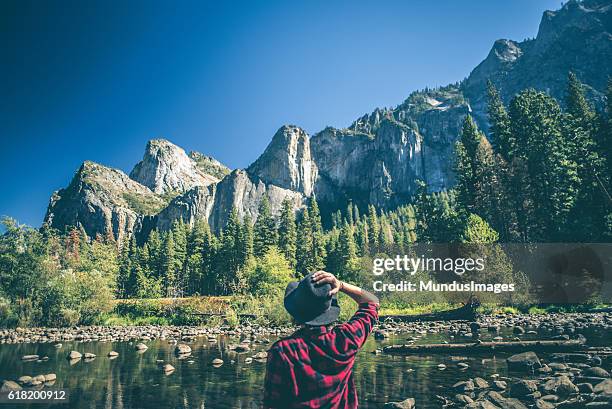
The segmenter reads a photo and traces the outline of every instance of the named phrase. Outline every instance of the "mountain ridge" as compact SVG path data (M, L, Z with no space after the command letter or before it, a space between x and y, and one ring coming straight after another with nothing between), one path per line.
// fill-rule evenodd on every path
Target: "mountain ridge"
M612 0L570 0L560 10L544 12L537 37L519 42L506 39L496 40L487 56L463 81L442 87L412 92L402 103L393 108L377 108L357 119L347 128L328 127L310 137L304 130L292 124L280 127L263 153L249 167L232 171L211 157L195 153L186 154L183 149L166 140L156 139L148 142L143 158L130 173L130 180L149 190L158 199L149 199L155 203L166 203L157 213L138 213L134 209L135 204L123 203L111 195L96 197L73 195L63 188L52 196L44 223L62 229L72 225L82 226L90 237L112 231L117 239L136 233L146 234L151 228L168 229L174 221L181 219L190 224L206 219L215 230L222 229L231 209L235 208L239 216L257 219L257 209L264 196L268 198L273 214L278 214L282 200L289 199L297 211L313 196L327 209L343 208L349 200L358 205L372 204L384 208L391 208L410 200L416 189L417 180L424 180L432 192L452 188L455 182L453 167L454 147L465 115L471 114L484 131L488 128L486 112L486 82L491 79L505 101L523 89L531 87L542 90L561 100L565 92L567 72L573 71L586 85L590 99L596 104L601 103L606 80L612 75L612 50ZM118 215L129 221L120 232L120 222L90 223L78 203L105 214ZM109 177L111 182L138 191L146 191L118 177Z

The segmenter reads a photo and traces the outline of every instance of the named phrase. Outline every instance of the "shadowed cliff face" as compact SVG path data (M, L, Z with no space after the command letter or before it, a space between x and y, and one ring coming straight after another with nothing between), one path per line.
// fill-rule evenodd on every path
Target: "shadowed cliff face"
M523 89L531 87L548 92L563 101L568 72L573 71L587 86L588 94L595 103L600 103L607 80L612 74L612 0L587 0L583 2L570 1L559 10L544 12L536 39L521 41L497 40L487 56L463 82L440 88L414 92L403 103L392 109L378 109L361 117L345 129L327 128L310 138L302 128L291 125L280 127L261 156L245 170L231 171L213 158L194 152L187 155L183 149L165 140L152 140L147 145L143 160L137 164L128 177L123 172L88 162L81 167L68 187L55 192L51 199L45 223L62 230L69 226L80 226L91 236L110 232L121 241L135 233L145 235L153 228L169 229L174 221L181 219L190 224L206 219L216 231L224 226L233 207L240 217L250 216L254 221L263 196L269 199L272 212L278 215L283 199L289 199L297 211L314 195L330 209L335 206L344 207L348 200L361 205L372 203L379 207L390 208L409 201L415 192L417 179L426 182L430 191L440 191L454 186L454 145L466 114L471 113L484 131L488 127L486 115L486 84L489 79L497 86L506 102Z
M164 208L167 203L147 187L134 181L121 171L100 165L93 162L86 161L79 169L68 187L57 191L52 195L45 219L45 224L63 230L67 227L74 226L82 229L91 237L112 233L118 241L122 241L141 229L143 217L147 215L155 214Z

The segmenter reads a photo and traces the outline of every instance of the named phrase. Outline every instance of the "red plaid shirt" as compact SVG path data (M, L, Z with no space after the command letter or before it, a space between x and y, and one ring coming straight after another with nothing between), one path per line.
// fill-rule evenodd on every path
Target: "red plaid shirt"
M294 408L315 408L346 409L357 408L358 402L353 377L353 366L356 355L366 340L378 318L377 305L372 303L360 304L358 311L350 320L329 330L325 326L319 327L302 328L290 336L277 342L269 349L264 394L264 407L277 409Z

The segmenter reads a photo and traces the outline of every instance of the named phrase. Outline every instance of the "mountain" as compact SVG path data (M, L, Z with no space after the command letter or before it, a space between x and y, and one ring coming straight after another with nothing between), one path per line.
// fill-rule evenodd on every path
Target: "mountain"
M549 93L559 100L563 100L568 72L572 70L587 87L589 97L597 105L601 104L607 79L612 75L612 0L571 0L558 11L545 11L536 37L519 42L505 39L496 41L488 55L463 81L443 87L413 92L404 102L393 108L378 109L357 119L347 128L340 129L329 127L309 137L303 129L293 125L282 126L275 134L263 154L246 169L230 170L213 158L194 152L188 154L181 148L163 139L152 140L147 145L143 158L127 177L123 172L87 162L81 167L68 187L57 192L52 197L44 223L60 229L72 226L82 227L90 236L111 232L120 240L135 233L145 237L152 228L167 229L179 218L190 224L206 219L215 230L222 229L232 208L236 209L240 217L250 216L255 221L260 201L267 196L273 213L278 214L283 200L289 199L297 211L314 195L326 212L345 207L349 200L361 207L371 203L383 208L391 208L410 200L420 179L434 192L450 188L456 183L453 172L454 148L465 115L470 113L484 131L488 128L486 112L486 83L491 79L506 102L523 89L532 87Z
M224 166L213 159L200 154L187 155L183 149L164 139L155 139L148 142L143 159L134 168L130 174L130 178L148 187L155 193L162 194L182 193L196 186L206 186L218 182L223 171Z
M52 195L45 219L45 224L62 230L68 226L75 226L84 230L91 238L99 234L107 235L110 231L119 242L142 229L143 220L146 216L155 214L162 210L168 203L148 188L129 178L124 172L92 162L87 161L79 168L68 187L58 190Z

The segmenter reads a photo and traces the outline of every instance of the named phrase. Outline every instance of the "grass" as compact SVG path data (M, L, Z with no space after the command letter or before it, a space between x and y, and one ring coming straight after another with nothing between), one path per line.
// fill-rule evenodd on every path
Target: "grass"
M282 301L282 293L274 296L256 297L247 295L218 297L197 296L175 299L170 298L152 299L138 299L116 300L113 312L100 317L99 323L103 325L205 325L215 326L224 324L234 327L242 321L241 314L255 315L254 323L262 325L291 325L291 318L285 310ZM604 308L610 306L602 304L594 305L558 306L524 306L520 307L485 304L478 307L478 314L513 314L526 313L534 315L555 312L575 312L586 311L593 308ZM410 304L397 301L383 301L379 311L379 315L414 315L444 311L460 307L461 304L438 302L427 304ZM346 321L353 315L357 308L356 304L346 295L340 293L338 299L341 309L340 320ZM220 314L211 316L203 316L196 313Z

